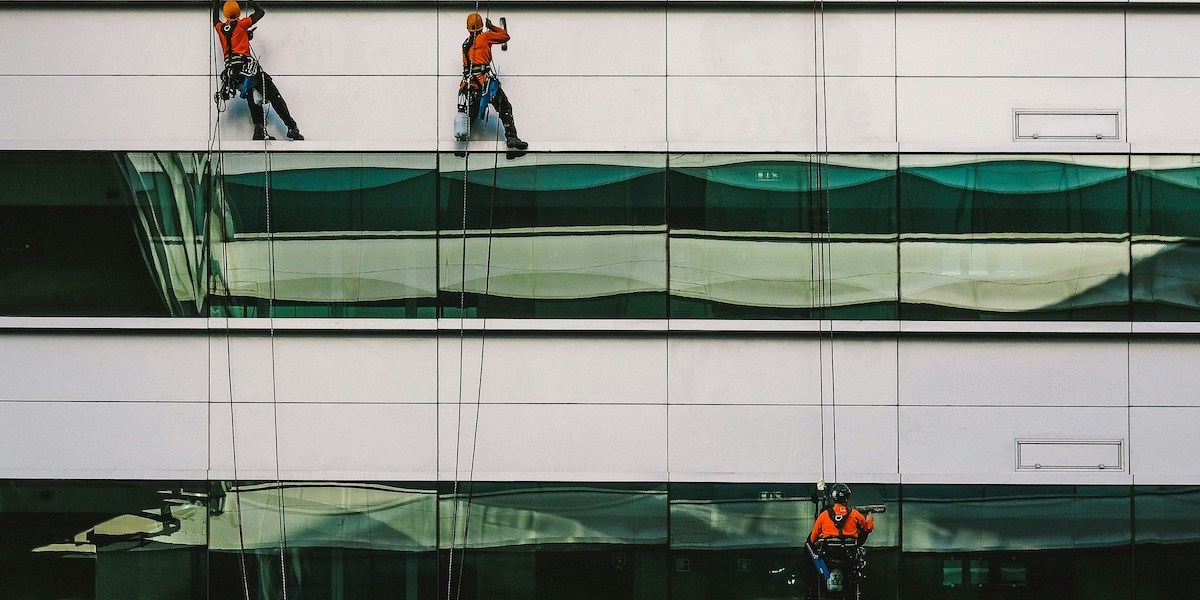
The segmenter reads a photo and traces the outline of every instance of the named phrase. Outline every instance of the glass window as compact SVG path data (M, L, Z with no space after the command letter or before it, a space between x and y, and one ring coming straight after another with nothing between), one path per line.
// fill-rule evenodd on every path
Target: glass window
M1192 596L1200 588L1200 571L1195 567L1200 561L1200 486L1136 486L1134 490L1135 572L1135 597L1139 600L1170 600Z
M62 598L109 600L148 600L164 598L200 600L208 599L205 557L206 531L206 485L188 482L9 480L0 485L0 548L0 589L5 597L26 600L56 600Z
M583 600L659 600L666 597L667 492L664 484L497 483L476 482L459 486L456 498L450 485L444 483L440 513L443 571L453 574L453 589L462 589L461 598L505 600L558 600L565 597Z
M905 596L950 600L983 598L1010 599L1126 599L1132 596L1130 488L1123 486L1066 486L904 485L902 518L903 584Z
M316 482L253 483L215 482L210 510L212 597L243 598L245 584L252 598L263 600L281 598L282 582L286 579L289 598L359 598L367 600L413 600L437 598L436 551L436 492L432 484Z
M901 272L901 316L905 319L992 319L1127 320L1129 268L1127 158L1122 156L959 156L902 155L900 188Z
M671 310L672 318L895 318L897 297L895 193L895 156L835 155L818 159L812 155L743 155L685 154L671 156L670 186Z
M673 597L701 600L731 600L743 598L815 598L819 577L803 546L820 509L815 485L768 483L753 484L711 483L672 483L671 488L671 587ZM867 541L867 576L863 588L864 598L897 598L898 519L890 516L899 512L898 485L852 485L854 505L885 504L893 512L875 516L877 528Z
M1192 156L1134 156L1132 167L1133 237L1132 247L1134 320L1142 321L1187 321L1200 320L1200 276L1196 267L1200 260L1200 158Z
M149 197L129 179L129 157L119 153L83 152L0 152L0 247L0 316L167 316L180 307L168 278L155 270L153 257L161 256L162 244L149 251L151 239L181 240L178 230L154 231L156 225L170 225L174 220L165 214L161 222L146 218L152 209L140 201ZM195 293L178 289L184 302ZM194 308L181 314L195 314Z
M212 252L217 269L212 278L212 311L213 315L250 316L272 316L432 318L435 314L436 244L434 222L436 175L435 154L300 153L226 153L218 170L224 175L213 205L221 225L214 232Z
M475 153L466 158L442 154L439 210L440 298L443 316L530 318L665 318L666 299L665 155L616 154L530 154L520 158L503 160L495 153Z

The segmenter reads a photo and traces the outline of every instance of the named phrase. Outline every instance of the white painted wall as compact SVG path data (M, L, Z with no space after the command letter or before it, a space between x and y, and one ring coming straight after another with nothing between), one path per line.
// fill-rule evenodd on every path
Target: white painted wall
M950 2L936 8L829 3L823 13L780 3L756 2L736 11L725 5L496 5L491 16L508 16L513 39L507 52L496 52L496 64L515 107L520 132L540 150L611 151L671 151L1068 152L1194 152L1200 144L1193 105L1200 51L1194 35L1200 10L1156 10L1151 2L1127 11L1124 3L1078 10L1065 6L981 8ZM0 149L205 149L212 141L215 36L203 7L0 7L7 32L0 42ZM276 143L276 150L445 150L460 147L451 137L465 10L398 3L349 7L274 4L259 25L254 48L278 84L309 141L303 144ZM1012 122L1014 109L1119 110L1122 120L1118 140L1013 140ZM245 106L237 101L221 118L222 147L253 149ZM494 147L494 128L476 133L475 149ZM135 30L135 45L114 43L113 30Z
M468 475L481 480L810 481L820 477L877 482L1112 483L1174 483L1200 480L1200 467L1182 458L1200 450L1191 432L1200 421L1200 405L1194 392L1195 343L1143 332L1132 339L1087 327L1025 327L1026 334L972 334L969 326L946 332L852 332L854 323L841 326L832 338L810 330L785 333L724 322L721 334L676 327L671 335L632 323L575 333L495 321L482 339L470 330L460 341L455 320L442 321L440 338L426 327L336 325L279 319L273 341L265 321L226 332L221 321L161 320L200 326L192 329L144 328L141 320L105 320L102 329L78 328L86 319L47 329L24 319L6 319L0 332L0 477L231 478L275 478L307 479L447 480ZM1015 465L1016 439L1118 440L1123 444L1125 467L1116 471L1017 471Z

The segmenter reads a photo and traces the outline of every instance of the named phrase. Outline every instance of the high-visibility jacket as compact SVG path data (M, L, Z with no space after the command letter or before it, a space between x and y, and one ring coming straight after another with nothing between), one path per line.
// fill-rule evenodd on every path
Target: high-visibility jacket
M247 17L232 21L219 22L214 25L217 31L224 57L227 59L234 55L251 56L249 29L254 25L254 19Z
M491 30L481 32L475 36L473 42L466 49L463 56L463 65L464 71L472 67L478 67L490 65L492 60L492 53L491 46L495 44L503 44L512 38L504 29L494 26ZM484 73L475 72L475 76L481 83L484 78Z
M817 518L808 540L814 543L819 539L829 537L841 537L858 538L861 532L870 533L874 527L874 523L856 509L852 509L843 504L836 504L829 509L821 512Z

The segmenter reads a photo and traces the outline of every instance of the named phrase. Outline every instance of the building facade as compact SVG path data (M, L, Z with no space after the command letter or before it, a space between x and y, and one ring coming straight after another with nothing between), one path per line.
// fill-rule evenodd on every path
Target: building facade
M0 378L0 598L602 599L607 600L807 598L814 578L801 547L814 518L817 481L850 483L854 502L887 504L871 539L866 598L1166 600L1196 593L1200 552L1200 396L1200 156L1200 6L1186 2L489 2L477 7L514 36L494 60L529 153L506 154L494 111L465 144L453 138L467 2L305 2L269 2L253 43L308 140L255 142L244 102L213 103L221 61L206 3L0 1Z

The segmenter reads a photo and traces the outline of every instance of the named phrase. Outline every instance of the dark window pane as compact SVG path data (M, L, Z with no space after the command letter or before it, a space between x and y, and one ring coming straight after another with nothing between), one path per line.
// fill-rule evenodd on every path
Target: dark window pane
M155 481L60 481L10 480L0 486L0 527L5 533L0 539L0 588L5 598L21 600L56 600L61 598L155 600L162 598L201 600L207 599L205 551L206 514L204 484Z
M904 595L937 599L983 598L1048 600L1073 599L1127 599L1133 592L1130 570L1131 548L1130 488L1122 486L1078 486L905 485L903 494L902 552Z
M134 198L140 191L126 178L128 158L122 154L91 152L2 152L0 160L0 254L0 316L167 316L179 309L185 314L196 314L179 308L167 277L160 281L152 272L154 252L150 245L168 235L179 241L179 231L155 232L155 219L141 220L152 211ZM168 224L176 221L164 215Z
M1138 486L1134 488L1135 542L1135 599L1140 600L1172 600L1191 596L1200 586L1200 571L1195 567L1200 561L1200 486Z
M1134 319L1148 321L1200 321L1200 276L1196 267L1200 260L1200 168L1193 165L1194 156L1141 156L1134 158L1132 177L1133 227L1133 285Z

